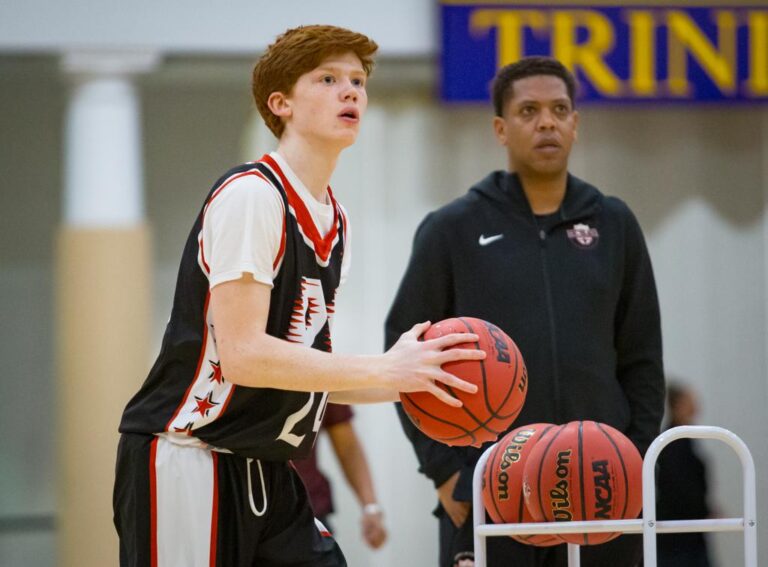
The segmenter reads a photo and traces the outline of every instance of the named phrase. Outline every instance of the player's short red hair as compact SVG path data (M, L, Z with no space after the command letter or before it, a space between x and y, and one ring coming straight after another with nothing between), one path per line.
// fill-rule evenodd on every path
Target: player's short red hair
M282 136L284 129L284 122L269 109L267 102L271 94L275 92L289 94L300 76L316 68L328 57L339 54L352 53L359 58L367 75L371 73L373 66L373 57L379 46L365 35L342 28L325 25L310 25L290 29L278 37L274 43L270 45L254 67L252 78L252 91L256 106L266 124L278 139Z

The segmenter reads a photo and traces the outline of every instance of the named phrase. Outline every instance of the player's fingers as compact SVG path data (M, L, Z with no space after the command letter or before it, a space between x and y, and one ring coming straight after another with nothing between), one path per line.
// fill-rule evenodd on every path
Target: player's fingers
M431 326L431 322L429 321L419 323L415 324L412 328L401 335L402 336L409 336L410 338L417 339Z
M485 351L478 349L466 349L454 348L441 351L438 355L435 356L435 361L441 365L450 362L465 360L483 360L487 356Z
M460 400L452 396L445 390L430 382L429 386L427 387L427 391L432 394L436 397L441 401L453 407L460 407L464 404Z
M430 345L440 349L448 348L463 343L475 343L479 341L479 336L473 333L453 333L434 338L429 341Z
M472 383L461 379L454 375L444 371L443 370L436 379L447 386L456 389L472 394L476 393L478 390L478 386Z

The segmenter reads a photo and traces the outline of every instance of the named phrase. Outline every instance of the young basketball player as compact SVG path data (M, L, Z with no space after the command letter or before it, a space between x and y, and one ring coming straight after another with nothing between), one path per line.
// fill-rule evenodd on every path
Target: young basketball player
M377 45L366 36L332 26L308 26L287 31L272 44L253 70L253 92L258 109L279 142L277 151L228 171L213 186L192 229L182 257L172 314L158 358L145 383L123 412L114 497L115 523L120 539L121 566L335 566L347 564L332 536L314 519L304 487L288 460L308 455L319 428L327 401L341 402L397 400L399 391L429 391L450 405L461 404L435 385L437 381L471 393L477 388L441 370L441 364L456 359L481 359L475 350L443 349L478 338L474 335L454 335L431 341L418 341L430 323L415 324L387 354L374 356L331 355L331 324L336 293L347 274L350 256L348 218L327 185L341 151L355 141L367 105L366 84Z

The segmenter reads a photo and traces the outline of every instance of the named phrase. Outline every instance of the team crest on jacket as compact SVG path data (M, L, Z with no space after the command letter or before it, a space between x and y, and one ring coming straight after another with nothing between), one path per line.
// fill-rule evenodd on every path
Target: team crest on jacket
M587 249L596 246L599 238L599 234L597 229L583 223L577 223L571 229L567 229L566 233L570 241L579 248Z

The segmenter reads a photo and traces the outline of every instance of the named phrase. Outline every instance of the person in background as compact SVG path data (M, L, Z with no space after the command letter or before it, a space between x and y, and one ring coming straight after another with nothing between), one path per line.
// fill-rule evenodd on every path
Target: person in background
M387 532L383 517L383 511L377 501L373 481L363 447L352 424L353 412L350 406L333 404L327 406L321 430L327 433L336 458L340 465L348 483L354 492L362 508L361 533L368 546L373 549L379 549L387 540ZM317 446L316 444L308 458L292 461L295 467L304 482L317 518L333 533L333 529L328 516L335 512L331 485L328 479L318 467L317 458Z
M660 453L657 463L657 519L662 520L678 520L705 519L712 516L708 500L708 481L707 464L698 452L696 440L689 438L682 438L671 443ZM659 534L658 539L658 567L712 567L706 535L702 533L679 533L675 534ZM694 424L699 410L696 395L690 387L674 382L667 386L668 428Z

